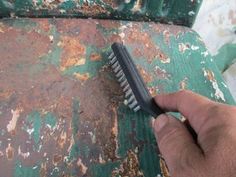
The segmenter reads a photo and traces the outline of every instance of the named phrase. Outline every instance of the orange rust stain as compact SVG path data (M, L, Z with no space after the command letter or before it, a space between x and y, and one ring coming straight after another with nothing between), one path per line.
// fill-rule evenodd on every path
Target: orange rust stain
M213 72L209 70L205 70L206 76L209 81L215 81L214 73Z
M66 20L55 20L55 23L58 30L62 35L69 36L72 38L76 38L76 40L79 40L81 44L92 46L90 45L95 46L98 48L100 48L105 47L106 43L106 39L97 27L99 24L100 20L95 20L87 19L86 21L82 19L70 19L69 21L65 19ZM84 24L82 25L77 25L79 24Z
M145 69L140 66L137 66L137 68L139 71L139 72L141 75L145 83L149 83L153 81L153 78L150 72L149 74Z
M85 64L86 52L86 48L85 46L81 44L80 40L76 37L64 36L61 37L61 43L58 45L63 49L61 61L61 68L67 68L72 66L76 66Z
M106 29L110 29L119 28L121 25L119 21L115 21L105 20L100 20L98 21L100 25Z
M158 93L158 88L156 87L148 87L148 90L151 96L153 97L157 95Z
M132 28L125 28L124 33L125 34L123 40L125 44L128 44L132 46L134 44L138 44L138 46L134 46L133 48L134 53L134 57L143 57L147 58L148 62L150 63L154 60L152 59L158 58L164 63L169 63L169 57L157 46L153 43L152 38L147 32L143 31L141 25L137 24L133 24Z
M49 31L51 27L51 26L48 19L34 19L32 18L31 20L37 23L37 24L39 28L40 29L41 29L46 32L50 32Z
M116 169L112 171L112 177L120 176L139 177L144 177L144 176L143 172L140 171L140 167L138 158L136 153L131 150L130 149L127 153L127 157L122 161L120 166L119 169Z
M159 160L161 172L163 176L164 177L170 177L169 171L165 161L163 158L160 158L160 162Z
M101 55L96 53L92 53L90 56L90 60L93 61L98 61L102 60L102 56Z
M62 155L55 154L53 157L53 162L54 166L57 166L62 160Z
M74 73L74 76L81 81L87 81L90 77L89 73L82 74L78 73Z
M0 43L5 45L4 46L6 47L1 47L0 50L2 60L0 62L0 70L6 71L13 66L24 63L25 65L29 65L34 64L38 62L41 56L45 55L49 50L50 46L49 38L34 31L31 31L27 32L22 30L24 29L17 29L9 27L7 27L7 31L6 29L4 36L0 34ZM2 76L5 73L1 73Z
M3 23L0 22L0 36L2 32L3 34L5 32L5 28Z
M47 177L47 168L46 163L41 163L40 173L40 177Z
M12 144L8 144L8 147L6 149L6 155L8 160L12 160L14 155L14 148L10 145Z
M0 100L6 99L10 98L10 97L14 92L9 90L3 91L5 90L0 90Z
M154 29L158 34L163 34L165 38L165 40L168 44L169 43L170 37L173 36L176 38L178 38L180 34L184 33L190 30L187 28L185 28L181 26L171 25L167 25L159 24L157 25L156 23L150 22L152 23L149 23L150 28Z
M158 79L170 79L171 75L169 73L168 74L166 70L159 68L161 67L156 66L154 72Z
M77 161L77 165L84 176L84 173L85 175L88 169L88 167L84 164L80 158L79 157Z
M63 131L62 131L60 135L57 140L57 144L58 143L60 148L63 148L66 142L67 138L67 133Z
M89 2L85 1L81 7L81 9L79 11L86 15L91 16L95 16L101 14L106 14L109 12L102 6L97 4L93 4L93 5L87 3Z

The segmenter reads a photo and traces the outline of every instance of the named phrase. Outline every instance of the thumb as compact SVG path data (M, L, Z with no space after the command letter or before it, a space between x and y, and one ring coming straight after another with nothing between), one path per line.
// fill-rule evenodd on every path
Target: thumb
M153 123L153 127L160 151L162 155L165 160L170 172L170 174L175 175L176 175L176 173L180 172L184 169L190 169L197 165L197 164L201 164L200 161L203 156L202 152L201 151L195 143L195 142L191 135L188 131L184 124L172 116L165 114L161 114Z

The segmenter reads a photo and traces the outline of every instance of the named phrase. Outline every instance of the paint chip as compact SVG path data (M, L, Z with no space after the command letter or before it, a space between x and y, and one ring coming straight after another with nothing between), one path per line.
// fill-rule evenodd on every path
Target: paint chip
M212 84L213 89L215 90L215 94L214 94L217 99L220 99L225 102L226 101L223 93L219 88L218 84L216 80L213 72L209 70L206 70L204 67L203 69L204 75Z
M17 109L15 110L11 110L12 116L12 118L9 122L7 126L7 131L10 132L14 132L16 127L17 122L20 116L20 113L23 111L21 109Z
M77 165L80 169L83 175L85 175L88 169L88 167L84 164L80 158L78 158Z
M78 73L74 73L74 76L81 81L87 81L90 77L89 73L82 74Z

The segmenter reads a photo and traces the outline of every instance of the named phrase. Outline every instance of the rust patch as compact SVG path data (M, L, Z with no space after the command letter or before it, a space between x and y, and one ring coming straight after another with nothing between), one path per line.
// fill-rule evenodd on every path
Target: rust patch
M44 31L45 32L49 32L51 28L51 26L48 19L37 19L31 18L30 20L36 23L37 23L38 28Z
M162 69L158 66L156 66L154 72L158 79L170 79L171 77L171 75L169 73L168 74L166 70Z
M113 115L114 115L113 126L111 129L111 131L110 135L109 140L105 146L104 152L105 156L108 160L114 161L118 159L119 158L117 154L118 148L118 142L117 138L118 134L118 124L117 122L118 120L116 107L112 107Z
M60 148L63 149L67 139L67 133L64 131L63 130L57 140L57 142Z
M151 83L153 81L153 77L152 77L151 73L149 73L143 68L141 66L137 66L137 68L139 71L139 72L141 75L145 83Z
M168 25L164 24L166 25L160 24L156 25L156 23L150 22L149 25L150 29L155 29L153 30L159 34L163 34L165 38L165 40L168 44L170 40L171 35L172 36L175 36L173 37L178 38L180 34L186 33L186 32L190 31L189 29L182 26L172 25Z
M0 60L0 71L6 71L11 70L13 66L18 66L23 64L26 65L30 65L35 64L39 61L39 57L44 55L49 51L50 45L49 38L34 31L31 31L27 32L23 30L8 27L3 36L0 32L0 43L5 45L4 46L6 47L0 47L1 58L5 58L4 60ZM1 85L5 85L6 84L2 78L1 81ZM4 72L0 74L4 76Z
M47 177L47 168L46 163L41 163L40 173L40 177Z
M83 82L88 80L90 77L89 73L82 74L78 73L74 73L74 76L79 80Z
M158 93L158 89L159 91L158 87L148 87L149 92L152 97L156 96Z
M97 27L97 25L103 20L99 20L85 19L87 20L79 19L72 19L68 20L64 19L65 20L55 20L54 23L55 23L58 30L62 35L69 36L73 38L76 38L76 40L79 40L81 44L87 45L90 46L95 46L98 48L100 48L105 47L106 43L105 37L102 34ZM84 24L82 25L77 25L79 24Z
M152 38L147 32L143 31L142 32L142 28L140 24L133 24L132 22L132 28L128 26L126 26L120 27L124 30L123 31L121 34L121 38L123 38L123 42L132 46L133 46L133 53L134 57L143 57L147 58L148 62L150 63L156 58L161 59L159 60L163 63L169 63L170 61L169 57L157 46L153 43ZM136 44L134 47L133 44ZM138 43L138 47L137 45Z
M165 161L161 156L160 158L160 162L159 160L161 172L163 176L164 177L170 177L169 171Z
M130 149L127 153L127 158L124 159L121 164L119 168L120 169L117 169L113 170L112 175L112 177L116 177L118 175L124 177L122 176L135 177L144 177L143 171L142 173L140 170L140 168L138 158L136 153L131 150Z
M0 33L4 33L5 29L3 28L5 28L3 24L3 23L0 22Z
M118 28L117 29L121 26L119 21L115 21L105 20L100 20L98 21L101 26L107 30L110 29Z
M12 160L14 155L14 149L9 142L7 149L6 147L6 155L8 160Z
M90 60L93 61L101 61L102 60L102 56L101 55L96 53L92 53L90 56Z
M15 92L8 90L0 90L0 100L4 100L10 98L10 96Z
M115 79L109 79L109 73L112 72L110 68L105 68L105 67L99 71L98 76L92 79L87 80L84 84L81 91L78 92L81 104L80 109L81 112L80 117L80 121L84 123L79 126L80 132L80 136L79 138L81 143L89 144L95 146L97 146L102 150L97 152L95 150L93 157L90 158L94 159L99 160L99 156L103 156L105 161L113 160L111 161L117 160L117 151L118 147L117 138L118 131L117 124L117 111L118 106L123 100L123 94L119 86L119 85ZM96 135L96 139L95 144L88 132L93 132L94 135Z
M102 14L106 14L110 15L107 13L109 13L103 6L96 4L95 3L91 5L90 3L89 5L87 1L85 1L81 7L81 9L79 11L85 15L88 16L93 16L91 17L96 16Z
M62 155L55 154L53 157L53 162L54 166L57 166L62 160Z
M87 172L88 168L85 164L84 164L80 158L78 158L77 163L77 165L84 176Z
M204 70L205 74L205 75L209 81L215 81L214 73L212 71L208 70Z
M67 36L62 36L61 41L61 43L59 43L59 47L60 45L63 49L61 60L61 70L63 70L69 67L73 66L84 65L85 63L86 47L83 45L81 43L79 38Z

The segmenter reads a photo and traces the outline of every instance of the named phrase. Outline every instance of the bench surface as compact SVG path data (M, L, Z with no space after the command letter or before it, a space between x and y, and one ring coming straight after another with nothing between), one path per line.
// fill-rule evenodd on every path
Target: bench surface
M0 21L0 165L0 171L4 172L5 177L15 176L19 177L69 176L91 176L95 177L122 176L141 176L154 177L161 173L156 142L149 125L150 117L142 112L134 113L124 105L123 94L108 65L107 55L110 51L110 47L113 42L123 42L127 47L134 60L152 95L160 93L172 92L183 89L190 89L217 101L235 104L216 66L202 41L196 33L188 28L151 23L104 20L62 19L5 19Z

